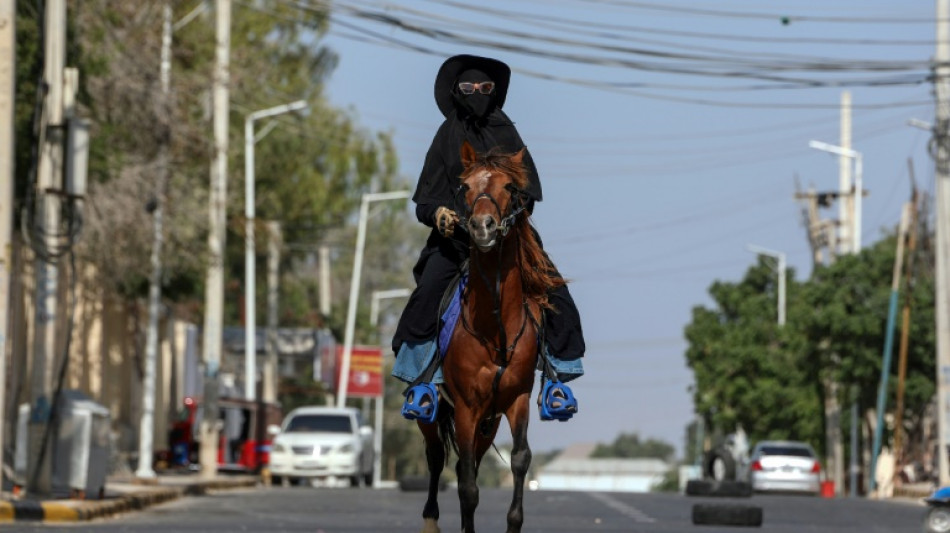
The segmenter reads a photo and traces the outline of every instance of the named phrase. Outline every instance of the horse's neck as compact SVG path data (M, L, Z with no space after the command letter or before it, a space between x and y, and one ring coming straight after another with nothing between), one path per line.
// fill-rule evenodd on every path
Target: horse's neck
M503 245L500 251L496 248L488 252L473 251L470 259L469 290L469 300L468 305L471 316L479 321L490 320L487 325L491 327L498 325L493 312L500 303L506 321L514 317L518 308L523 308L524 298L518 251L516 247L517 241L509 238Z

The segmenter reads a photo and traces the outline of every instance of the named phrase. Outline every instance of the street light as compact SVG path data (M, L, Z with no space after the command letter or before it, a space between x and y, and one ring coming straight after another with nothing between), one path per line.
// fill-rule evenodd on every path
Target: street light
M861 249L862 233L862 228L861 224L862 218L863 178L863 158L861 153L851 149L813 140L808 144L812 148L852 159L855 165L854 202L854 219L852 223L853 232L851 253L859 253ZM842 198L853 191L846 191L843 186L841 192Z
M353 345L357 302L359 294L359 289L365 239L369 202L404 199L411 197L411 191L396 191L383 193L368 193L363 195L360 210L358 231L350 289L345 335L339 379L337 406L341 408L345 406L347 393L351 354Z
M778 272L778 302L777 304L778 326L784 326L786 321L786 257L784 253L770 250L756 245L748 244L747 249L755 253L772 257L776 259L778 264L777 268Z
M256 372L256 302L255 241L254 235L255 203L254 147L256 140L254 134L254 120L303 109L309 106L305 100L299 100L294 102L257 111L247 115L245 122L245 215L246 219L245 262L245 397L249 400L255 400Z
M373 483L373 487L378 488L381 482L383 417L383 407L384 393L377 398L375 410L374 456ZM380 300L392 298L404 298L410 296L412 289L404 288L402 289L397 289L378 291L372 292L371 309L371 324L377 327L380 304Z
M161 147L160 156L162 161L159 178L156 182L156 195L154 204L150 203L146 209L153 215L153 246L150 258L151 271L149 283L148 318L146 337L146 348L142 395L142 414L140 418L138 467L135 473L137 478L150 479L157 477L152 467L154 437L153 433L155 402L155 381L158 344L158 327L161 297L161 279L162 275L161 250L163 245L164 195L168 180L169 166L168 144L166 140ZM171 49L173 33L186 25L207 9L207 4L203 2L188 14L176 23L172 25L172 7L170 2L165 2L163 9L162 41L160 55L160 83L162 91L162 105L166 107L166 114L169 100L171 67Z

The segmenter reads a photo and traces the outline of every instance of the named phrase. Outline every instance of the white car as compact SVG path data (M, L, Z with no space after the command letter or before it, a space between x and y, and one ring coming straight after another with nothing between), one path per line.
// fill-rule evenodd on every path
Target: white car
M769 491L798 492L816 495L820 493L821 465L816 453L809 444L798 441L760 441L754 448L751 456L750 473L750 480L753 490L759 492Z
M372 485L374 463L373 430L363 423L360 411L355 408L313 407L300 407L290 412L285 418L278 433L274 438L270 456L270 472L274 481L325 480L347 479L353 487L362 484Z

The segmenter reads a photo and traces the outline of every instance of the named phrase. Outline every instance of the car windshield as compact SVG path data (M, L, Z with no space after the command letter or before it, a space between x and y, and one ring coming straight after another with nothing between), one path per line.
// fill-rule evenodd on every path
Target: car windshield
M350 433L352 429L350 417L346 415L308 414L299 414L290 419L284 431L288 433L301 432L318 432L341 433Z
M760 448L759 455L764 456L770 455L789 456L810 458L814 456L812 452L808 448L795 446L777 446L764 446Z

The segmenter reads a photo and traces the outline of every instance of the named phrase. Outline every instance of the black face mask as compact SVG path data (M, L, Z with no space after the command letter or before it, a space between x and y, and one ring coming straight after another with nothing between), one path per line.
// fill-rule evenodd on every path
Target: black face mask
M458 83L472 83L495 82L488 75L481 71L476 69L469 69L460 74L453 89L453 97L459 107L463 110L463 114L473 116L477 118L484 118L494 109L497 99L497 93L494 88L490 94L482 94L479 90L475 90L472 94L465 95L459 90Z

